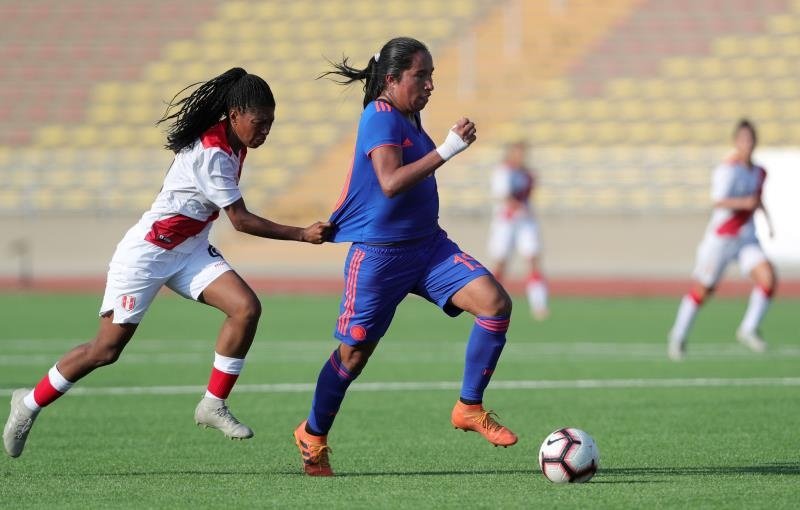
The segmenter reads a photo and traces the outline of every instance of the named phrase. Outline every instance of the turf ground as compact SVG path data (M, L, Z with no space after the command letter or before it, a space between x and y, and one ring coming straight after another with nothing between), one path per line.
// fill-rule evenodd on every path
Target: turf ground
M21 458L0 458L0 508L575 508L796 508L800 475L800 325L798 301L777 300L762 327L771 349L766 355L751 354L731 339L745 306L744 299L712 300L697 320L688 359L679 365L666 360L664 338L678 303L675 299L555 299L552 319L540 325L527 318L521 298L513 319L508 344L485 401L521 439L512 449L493 448L476 435L453 430L448 420L461 375L463 351L471 323L467 317L449 319L420 299L408 299L400 308L393 326L362 376L353 385L330 436L336 479L310 479L303 475L290 432L306 414L318 370L335 345L330 335L338 308L336 297L286 296L266 297L260 332L230 403L237 416L256 430L256 438L245 442L227 441L217 431L196 429L191 416L208 376L220 313L166 294L158 299L118 364L97 371L39 417ZM4 421L11 388L34 384L65 349L94 334L99 295L0 294L0 399ZM539 443L549 432L564 425L583 428L594 436L601 452L601 470L589 484L556 486L544 479L535 465Z

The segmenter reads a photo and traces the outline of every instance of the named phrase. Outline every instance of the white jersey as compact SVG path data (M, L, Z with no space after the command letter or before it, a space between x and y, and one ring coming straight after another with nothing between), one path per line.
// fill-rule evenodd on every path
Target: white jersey
M239 154L234 154L227 140L224 122L220 122L201 135L195 143L176 154L175 158L166 175L163 186L149 210L145 212L137 224L129 230L126 239L132 238L146 241L167 250L188 253L207 243L211 223L219 216L219 210L239 200L242 196L238 185L246 152L244 147Z
M507 219L532 215L532 209L530 205L530 198L534 185L534 176L526 167L513 168L505 164L501 164L495 168L492 178L492 195L495 200L495 216ZM508 204L508 198L515 198L517 208Z
M750 166L742 162L729 161L716 166L712 177L711 198L715 203L723 199L743 197L761 194L767 172L762 167L754 165ZM714 207L707 229L707 233L725 237L755 237L755 228L753 218L753 211L734 210L728 208Z

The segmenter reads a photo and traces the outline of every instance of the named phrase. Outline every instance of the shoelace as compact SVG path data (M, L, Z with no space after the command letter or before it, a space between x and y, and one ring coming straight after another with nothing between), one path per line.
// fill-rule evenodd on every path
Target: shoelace
M329 458L329 453L333 453L331 449L327 444L317 445L312 444L308 444L309 459L312 463L317 464L323 467L330 467Z
M495 431L500 429L504 427L498 423L494 418L499 418L499 416L492 410L487 411L483 410L474 420L482 427L489 430Z
M32 425L33 421L31 418L26 418L25 420L17 424L14 435L15 439L20 440L24 438L30 429Z
M214 413L225 420L230 422L235 425L241 424L233 415L229 410L227 406L223 404L222 406L214 410Z

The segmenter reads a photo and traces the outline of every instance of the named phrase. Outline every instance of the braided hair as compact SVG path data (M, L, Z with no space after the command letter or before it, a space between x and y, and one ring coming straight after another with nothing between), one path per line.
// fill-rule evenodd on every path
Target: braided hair
M246 70L236 67L229 70L210 80L193 84L183 89L175 95L169 103L163 117L156 124L158 125L167 121L173 121L167 131L167 142L164 147L176 153L189 146L204 132L225 118L232 109L238 109L242 111L253 108L275 108L275 100L269 85L257 75L248 74ZM176 100L181 94L199 85L189 96ZM175 108L179 109L173 113L169 112Z
M411 68L413 61L413 56L420 51L429 51L424 43L412 38L404 37L390 39L382 48L379 53L370 58L366 68L362 69L355 68L350 65L348 57L344 57L340 63L328 61L335 69L324 73L317 78L327 77L331 75L337 75L345 78L341 80L331 79L341 85L347 85L357 81L363 81L364 98L363 105L365 107L380 96L384 89L386 76L392 76L399 79L403 71Z

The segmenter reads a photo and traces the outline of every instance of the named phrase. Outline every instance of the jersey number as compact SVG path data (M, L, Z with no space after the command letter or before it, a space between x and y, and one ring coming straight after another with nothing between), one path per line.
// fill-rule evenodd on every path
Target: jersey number
M471 256L469 254L462 252L462 253L455 255L453 259L454 264L464 264L471 272L478 268L483 266Z

